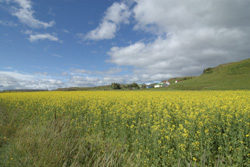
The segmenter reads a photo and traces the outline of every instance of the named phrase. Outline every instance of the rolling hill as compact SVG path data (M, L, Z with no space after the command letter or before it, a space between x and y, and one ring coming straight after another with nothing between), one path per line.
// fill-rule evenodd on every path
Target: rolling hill
M204 70L203 74L199 76L195 77L190 77L174 78L169 80L171 84L167 89L170 90L250 90L250 59L246 59L246 60L230 63L220 65L212 68L208 68ZM180 82L175 84L173 80L183 80Z

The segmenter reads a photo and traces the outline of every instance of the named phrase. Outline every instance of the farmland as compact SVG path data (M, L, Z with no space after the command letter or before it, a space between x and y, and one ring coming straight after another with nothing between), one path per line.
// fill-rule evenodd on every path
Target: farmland
M62 92L56 92L0 93L0 166L156 166L247 166L250 162L250 91L149 91L110 91Z

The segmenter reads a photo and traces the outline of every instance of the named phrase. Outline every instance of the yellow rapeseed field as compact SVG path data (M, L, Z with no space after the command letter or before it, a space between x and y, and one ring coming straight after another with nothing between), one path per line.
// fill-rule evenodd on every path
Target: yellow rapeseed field
M69 120L69 124L80 131L82 135L102 135L103 139L117 142L117 147L126 152L133 152L134 158L141 166L171 166L183 164L194 164L197 166L209 166L220 163L229 166L235 164L242 166L246 166L250 164L250 91L166 91L162 92L136 91L89 91L84 92L49 92L27 93L0 93L0 104L11 111L19 112L20 119L24 120L49 121L57 119L62 120Z

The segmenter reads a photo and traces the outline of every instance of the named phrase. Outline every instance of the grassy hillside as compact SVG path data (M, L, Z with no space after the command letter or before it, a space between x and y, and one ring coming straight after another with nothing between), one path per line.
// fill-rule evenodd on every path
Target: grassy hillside
M182 81L176 84L172 82L172 84L166 89L173 90L243 90L250 89L250 59L248 59L241 61L237 62L224 64L211 68L209 68L205 69L203 74L197 77L193 77L193 78Z

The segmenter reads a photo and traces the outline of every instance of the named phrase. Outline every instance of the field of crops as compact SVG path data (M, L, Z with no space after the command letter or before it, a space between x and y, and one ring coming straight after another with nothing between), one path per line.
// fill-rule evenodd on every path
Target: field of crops
M30 161L26 154L34 154L34 148L27 144L29 141L16 142L15 152L23 152L14 157L13 151L6 155L6 163L11 163L18 159L15 163L22 162L28 166L28 162L38 166L43 163L52 166L56 164L60 166L102 166L136 166L250 166L250 91L169 91L165 92L121 91L89 91L84 92L50 92L28 93L0 93L0 107L7 113L16 114L21 125L24 121L30 125L23 133L35 138L37 153L36 158L32 157ZM61 146L67 147L67 139L73 146L67 150L58 147L54 144L48 144L48 140L39 143L44 138L51 136L40 128L52 125L49 129L57 128L53 143L61 143ZM53 162L44 162L43 158L45 153L50 151L56 157ZM66 128L70 128L69 136L62 141L57 138L62 133L66 133ZM0 133L0 143L5 141L6 137ZM39 124L37 132L31 127ZM55 124L62 121L68 125ZM17 139L22 140L19 134ZM44 137L36 137L42 134ZM70 139L71 135L75 139ZM56 150L61 150L61 152L56 152ZM53 150L48 148L53 147ZM39 144L42 145L40 149Z

